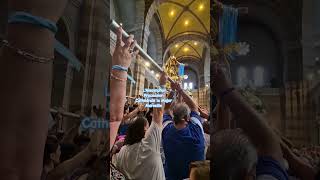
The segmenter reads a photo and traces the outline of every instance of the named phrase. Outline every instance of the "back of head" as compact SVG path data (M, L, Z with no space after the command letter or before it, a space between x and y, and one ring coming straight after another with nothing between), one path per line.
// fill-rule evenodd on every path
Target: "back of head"
M238 129L236 130L227 130L221 131L215 134L212 138L212 151L211 156L213 163L213 168L212 168L214 180L243 180L246 175L254 168L257 161L257 154L255 149L246 136L242 132L242 131Z
M197 162L192 162L190 165L190 180L209 180L210 178L210 161L195 161Z
M130 124L127 130L127 132L125 140L124 145L132 145L139 142L144 138L145 134L145 126L146 126L148 122L144 117L140 116L138 116L134 121L132 124Z
M183 103L179 103L181 104L176 104L173 109L173 119L175 124L179 124L180 123L188 120L190 115L190 111L189 107L185 104Z

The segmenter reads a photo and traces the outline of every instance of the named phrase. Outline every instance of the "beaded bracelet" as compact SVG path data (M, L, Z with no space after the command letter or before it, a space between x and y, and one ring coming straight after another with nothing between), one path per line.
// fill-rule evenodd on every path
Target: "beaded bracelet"
M28 61L41 64L47 64L53 61L54 59L54 57L48 58L44 57L40 57L36 55L32 54L34 53L27 52L18 48L17 48L12 45L6 40L1 40L1 44L0 47L5 47L13 51L18 55L22 56Z
M116 76L112 73L111 74L111 78L112 78L119 81L124 82L128 81L126 80L128 79L120 78Z
M120 65L113 65L112 68L112 70L117 70L121 71L128 72L128 68L124 67Z

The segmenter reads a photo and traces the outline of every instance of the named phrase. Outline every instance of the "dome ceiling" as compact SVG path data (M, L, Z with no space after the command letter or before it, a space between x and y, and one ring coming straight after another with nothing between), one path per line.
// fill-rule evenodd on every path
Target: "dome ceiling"
M160 21L163 28L163 32L166 42L167 43L172 40L183 36L188 37L188 35L194 35L201 36L205 38L209 36L210 28L210 0L169 0L163 2L158 9L158 13L160 17ZM193 57L197 59L201 59L204 46L200 41L191 40L185 40L170 46L170 54L175 56L179 59L183 57Z

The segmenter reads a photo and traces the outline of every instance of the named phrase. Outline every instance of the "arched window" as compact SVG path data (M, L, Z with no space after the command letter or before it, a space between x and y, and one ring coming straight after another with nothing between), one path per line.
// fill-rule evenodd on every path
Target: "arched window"
M192 91L193 87L193 83L191 81L189 84L189 89L191 89Z
M144 85L144 89L147 89L148 88L148 84L149 84L147 79L145 79Z
M238 86L243 87L247 85L248 85L248 81L247 72L246 68L241 66L237 71L237 82Z
M188 89L188 84L189 83L185 82L183 87L184 87L185 90Z
M264 68L260 66L256 66L258 67L255 67L254 72L254 84L256 87L260 87L264 86Z

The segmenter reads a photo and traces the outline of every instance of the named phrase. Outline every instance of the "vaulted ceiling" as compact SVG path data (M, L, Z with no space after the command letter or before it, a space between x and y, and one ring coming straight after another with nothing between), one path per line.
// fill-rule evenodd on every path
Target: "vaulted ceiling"
M187 40L179 43L177 43L173 46L171 46L170 50L171 54L179 59L180 58L187 57L200 60L202 56L203 52L204 45L203 44L198 42L199 41Z
M162 3L158 9L158 13L160 17L160 21L163 28L163 32L165 39L165 43L169 46L168 42L173 42L174 39L181 38L182 36L187 37L191 35L194 35L206 38L209 37L210 31L210 0L167 0ZM175 56L179 59L186 57L196 59L201 59L204 46L203 41L197 41L193 39L183 38L184 40L175 44L170 46L170 54Z

